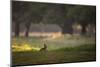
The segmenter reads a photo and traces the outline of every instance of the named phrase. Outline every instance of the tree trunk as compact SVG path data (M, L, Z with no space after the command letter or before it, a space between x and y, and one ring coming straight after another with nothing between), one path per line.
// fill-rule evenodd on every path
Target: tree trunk
M63 35L64 34L69 33L67 34L72 34L73 32L72 25L70 23L68 27L68 25L64 25L62 28L61 26L62 30Z
M29 37L29 31L31 24L32 23L26 23L25 27L26 25L26 28L25 37Z
M86 32L86 24L82 24L82 34L84 35Z
M44 16L42 22L46 23L59 24L57 25L61 26L63 35L64 34L67 33L71 33L72 31L72 25L71 27L72 23L68 22L67 23L67 19L66 14L67 16L66 6L64 5L52 5L52 6L48 8L47 12Z
M20 27L20 23L19 22L15 22L15 37L18 37L19 35Z
M67 34L65 33L69 34L72 34L73 32L72 24L75 22L73 19L66 19L66 21L63 25L62 30L63 34Z
M29 35L29 28L26 28L25 37L28 37Z

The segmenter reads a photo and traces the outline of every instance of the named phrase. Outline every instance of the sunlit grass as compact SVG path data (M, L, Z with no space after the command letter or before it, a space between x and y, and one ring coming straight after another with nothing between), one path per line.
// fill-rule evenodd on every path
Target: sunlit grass
M15 42L13 43L12 44L12 51L15 52L28 51L39 51L41 49L39 47L35 47L30 45L31 44L26 43L22 43L18 44L19 43Z

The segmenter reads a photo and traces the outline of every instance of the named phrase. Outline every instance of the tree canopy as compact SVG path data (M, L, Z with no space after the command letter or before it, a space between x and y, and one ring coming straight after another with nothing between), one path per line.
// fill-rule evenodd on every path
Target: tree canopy
M59 24L57 25L61 26L62 29L64 33L68 33L71 32L72 28L72 24L76 22L80 23L83 27L83 32L85 32L84 29L85 31L85 27L86 25L91 23L94 24L96 23L96 7L94 6L89 6L79 5L75 5L59 4L44 3L32 2L26 2L16 1L12 1L12 21L15 22L15 33L18 37L19 34L18 34L20 30L20 23L24 23L26 27L26 36L28 36L29 29L32 23L36 23L51 24L51 23L54 24Z

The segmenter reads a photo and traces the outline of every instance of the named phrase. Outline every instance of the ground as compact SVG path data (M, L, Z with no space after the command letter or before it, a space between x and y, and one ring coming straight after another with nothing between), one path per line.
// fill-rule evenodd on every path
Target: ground
M79 37L75 36L67 36L65 35L61 37L56 39L51 39L44 42L47 44L47 50L45 51L36 51L32 50L28 51L13 51L13 48L12 51L12 61L13 65L20 65L35 64L44 64L57 63L74 62L89 61L95 61L96 59L96 48L95 37L77 36ZM15 37L11 39L16 41L18 45L23 45L20 43L24 43L22 42L26 43L32 47L41 48L43 47L43 42L44 44L43 38L39 38L29 37L30 38L21 37L15 38Z

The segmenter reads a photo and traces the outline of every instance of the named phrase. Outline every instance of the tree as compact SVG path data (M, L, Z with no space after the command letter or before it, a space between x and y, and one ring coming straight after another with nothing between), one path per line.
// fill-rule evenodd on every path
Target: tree
M12 3L13 5L12 9L13 15L12 19L15 21L15 33L18 37L20 29L20 23L24 23L26 28L25 36L28 37L29 30L32 23L41 23L46 24L44 23L49 24L58 24L62 29L62 33L72 33L72 24L76 22L78 22L82 25L83 29L82 30L84 34L86 26L86 25L90 23L91 23L95 24L96 20L96 7L94 6L87 6L77 5L73 5L57 4L42 3L24 2L15 1Z
M13 13L12 16L13 14L12 19L15 23L15 36L19 36L20 28L20 23L24 23L26 28L25 36L28 37L29 31L29 29L31 25L31 23L39 23L46 9L45 5L46 7L47 5L39 3L27 2L26 2L12 1L12 7L13 5L12 10Z
M85 29L88 23L89 24L95 24L96 20L96 7L94 6L86 6L79 5L75 6L69 9L67 15L68 18L71 18L75 20L75 22L79 22L82 26L82 33L85 33L86 31L86 29Z
M12 1L12 20L14 24L15 22L15 36L19 37L17 36L19 36L20 28L20 23L21 23L23 19L23 14L24 16L25 12L23 9L28 7L25 6L26 3L24 4L20 2Z
M27 20L29 21L25 23L26 29L26 31L25 36L28 37L30 27L32 23L40 23L41 20L46 9L46 5L45 4L37 3L27 3L30 5L28 7L29 11L27 12L28 16L26 17L27 18L26 22ZM24 18L24 19L25 19L25 18Z
M67 17L66 14L67 12L66 7L69 7L63 4L50 4L49 3L50 7L48 7L47 11L43 17L43 18L42 22L45 23L54 24L58 24L62 29L62 33L70 33L71 31L71 23L70 25L67 21ZM69 32L69 30L70 30L70 31Z

